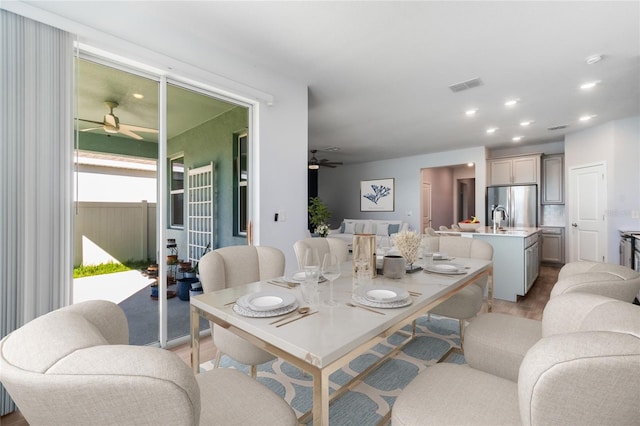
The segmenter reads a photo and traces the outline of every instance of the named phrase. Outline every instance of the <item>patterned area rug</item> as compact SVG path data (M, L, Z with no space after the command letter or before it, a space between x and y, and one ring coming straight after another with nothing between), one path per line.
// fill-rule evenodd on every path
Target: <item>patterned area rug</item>
M333 401L330 406L330 425L376 425L391 408L400 391L421 371L436 363L452 346L457 346L459 341L457 320L434 316L429 319L425 316L417 320L417 337L400 352L388 360L352 389ZM309 375L279 358L258 367L258 380L285 399L294 409L298 417L312 408L312 381ZM404 340L404 336L392 335L383 343L377 345L369 352L355 359L347 366L331 375L331 393L372 364L376 359L393 350L396 344ZM221 360L221 367L236 368L248 373L248 367L239 364L224 355ZM455 353L447 358L446 362L452 362L461 364L465 362L462 355ZM201 369L206 370L213 368L213 361L209 361L201 365Z

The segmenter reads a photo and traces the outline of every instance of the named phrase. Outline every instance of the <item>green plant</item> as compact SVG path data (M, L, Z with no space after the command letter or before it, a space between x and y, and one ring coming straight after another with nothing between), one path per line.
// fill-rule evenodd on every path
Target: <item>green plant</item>
M200 257L200 259L208 252L211 250L211 243L209 242L203 251ZM199 262L200 261L196 261L193 267L191 268L191 272L198 273L199 273L199 268L198 270Z
M146 260L128 260L122 263L111 262L95 265L80 265L74 267L74 278L80 278L90 276L100 275L126 271L134 269L145 269L150 263L154 263L148 259Z
M309 221L314 229L320 225L328 223L326 222L331 218L331 213L327 205L323 202L317 197L310 197L310 203L308 208L309 216Z

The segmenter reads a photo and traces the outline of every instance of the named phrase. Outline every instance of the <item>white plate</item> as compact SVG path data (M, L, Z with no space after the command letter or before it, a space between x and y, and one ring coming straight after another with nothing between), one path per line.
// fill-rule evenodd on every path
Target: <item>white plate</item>
M365 286L363 287L359 287L356 291L358 295L367 299L373 302L384 303L390 303L406 299L410 294L404 289L392 286Z
M295 302L296 300L295 296L290 292L286 292L277 290L268 290L264 291L261 291L243 296L237 300L237 304L254 311L269 311L289 306Z
M292 304L278 309L267 311L255 311L249 308L244 307L238 304L237 303L233 305L233 311L240 315L248 317L259 318L265 318L278 316L286 314L295 311L299 305L297 301Z
M360 295L356 292L357 293L352 294L352 300L359 304L371 307L387 309L404 307L409 305L412 303L412 299L409 295L407 298L391 302L378 302L372 301Z
M464 274L467 272L459 265L448 263L437 264L429 265L424 268L426 271L431 272L443 274Z

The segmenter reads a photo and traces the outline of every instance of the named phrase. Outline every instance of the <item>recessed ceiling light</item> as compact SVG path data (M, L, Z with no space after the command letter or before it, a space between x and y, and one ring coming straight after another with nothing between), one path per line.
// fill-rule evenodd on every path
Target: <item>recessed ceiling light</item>
M472 162L470 162L466 164L468 165L466 166L470 167L474 167L474 163Z
M478 109L470 109L466 111L465 110L465 115L469 116L473 116L477 113Z
M518 142L521 141L523 137L521 136L516 136L512 138L513 143L514 142Z
M527 120L520 122L520 126L525 127L529 126L530 125L535 121L532 120Z
M133 96L134 98L139 99L143 99L144 97L144 95L139 93L134 93Z
M579 118L580 121L584 122L588 121L593 118L597 116L595 115L584 115Z
M495 133L498 129L497 127L490 127L492 128L488 128L486 131L487 134L491 134Z
M603 59L603 55L599 54L595 54L585 58L585 62L589 65L592 65L596 63L601 61Z
M518 103L519 99L513 99L506 101L504 104L505 106L510 107L514 106Z
M588 82L581 85L580 88L580 89L584 90L588 90L593 88L601 82L600 80L596 80L594 81Z

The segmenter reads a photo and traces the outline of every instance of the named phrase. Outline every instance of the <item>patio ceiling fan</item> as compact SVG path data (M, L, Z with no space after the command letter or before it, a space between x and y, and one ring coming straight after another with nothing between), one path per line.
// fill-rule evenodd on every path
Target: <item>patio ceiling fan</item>
M114 101L104 101L105 105L109 108L109 113L105 114L102 122L84 119L78 119L85 122L101 125L98 127L94 127L80 130L84 132L102 128L105 132L113 134L120 133L137 140L141 140L144 138L134 132L158 133L157 129L148 128L130 125L128 124L120 123L119 119L113 112L114 109L118 107L118 103Z
M317 152L317 150L311 150L312 156L308 163L308 168L312 170L317 170L320 166L334 168L338 165L342 165L342 162L333 162L326 159L322 159L318 160L315 155Z

